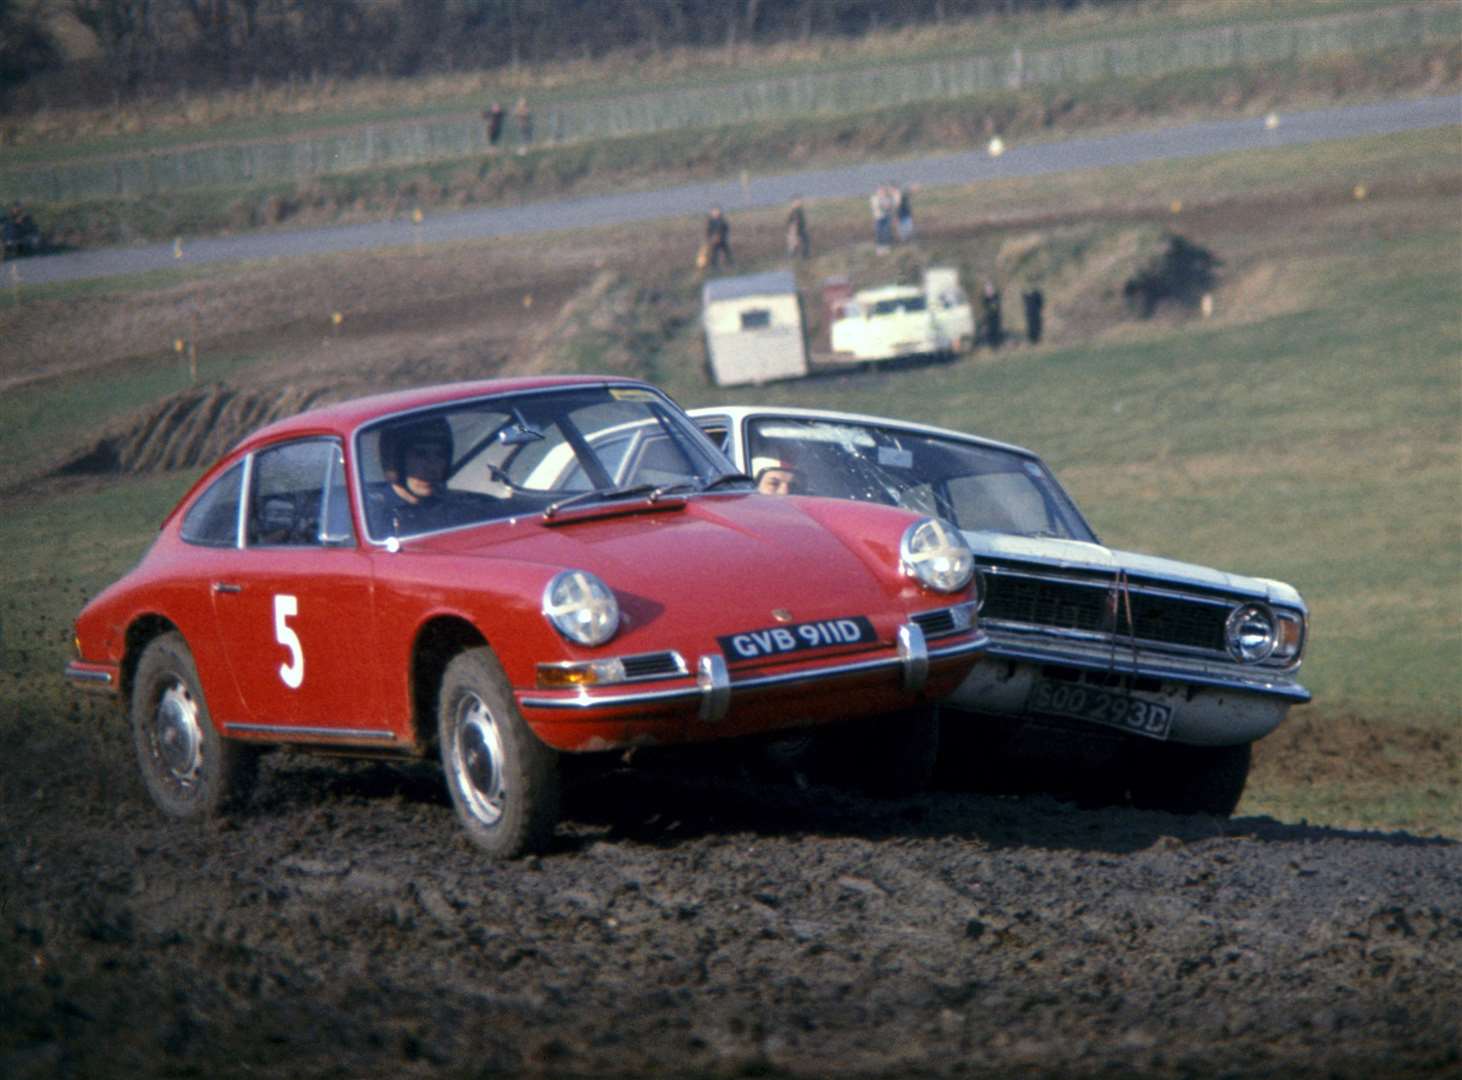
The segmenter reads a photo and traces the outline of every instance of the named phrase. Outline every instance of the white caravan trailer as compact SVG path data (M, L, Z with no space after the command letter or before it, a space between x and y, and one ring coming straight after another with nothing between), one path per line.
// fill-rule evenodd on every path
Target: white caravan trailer
M771 271L755 274L717 278L706 282L703 288L703 322L707 359L712 381L719 386L758 384L775 380L804 377L809 373L803 315L795 277L790 271Z

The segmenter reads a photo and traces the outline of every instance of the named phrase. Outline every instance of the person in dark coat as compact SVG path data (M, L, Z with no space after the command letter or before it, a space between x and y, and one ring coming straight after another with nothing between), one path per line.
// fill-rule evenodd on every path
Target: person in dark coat
M1033 288L1022 293L1028 341L1032 344L1038 343L1042 335L1044 298L1042 291L1038 288Z
M505 111L500 102L494 101L489 109L483 113L487 124L487 135L490 148L496 149L501 138L505 119Z
M709 214L706 226L706 260L709 267L718 267L723 255L728 266L735 264L729 244L729 223L725 217L720 206L713 206Z
M810 240L802 200L800 196L793 199L786 221L786 233L787 253L789 258L800 257L804 259L810 257Z
M984 286L982 305L985 342L992 348L998 348L1003 340L1003 329L1001 323L1001 302L999 294L992 282L987 280Z

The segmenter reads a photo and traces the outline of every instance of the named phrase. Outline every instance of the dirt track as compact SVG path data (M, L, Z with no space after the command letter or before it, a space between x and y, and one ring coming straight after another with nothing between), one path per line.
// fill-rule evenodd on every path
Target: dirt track
M1261 818L1218 821L947 790L897 803L681 761L674 770L611 774L574 791L553 853L516 864L490 865L460 837L439 779L432 771L274 756L250 811L219 827L170 826L145 801L138 783L105 771L93 782L122 792L7 784L0 1003L0 1073L8 1077L179 1075L786 1075L1393 1076L1462 1074L1457 1003L1462 995L1462 849L1449 841L1288 825Z

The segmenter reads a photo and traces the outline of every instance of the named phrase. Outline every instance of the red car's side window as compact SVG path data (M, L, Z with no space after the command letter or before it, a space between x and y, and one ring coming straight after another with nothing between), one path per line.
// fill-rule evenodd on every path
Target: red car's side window
M181 527L183 541L204 546L237 547L239 542L240 508L244 467L240 462L212 483L187 512Z
M349 513L341 447L334 440L312 439L272 447L255 454L248 501L247 538L248 546L319 546L344 544L353 540L353 530Z

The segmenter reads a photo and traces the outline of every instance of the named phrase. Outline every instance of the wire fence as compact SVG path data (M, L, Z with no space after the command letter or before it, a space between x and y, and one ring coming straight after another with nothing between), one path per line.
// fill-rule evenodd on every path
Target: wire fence
M1198 29L1144 37L837 70L661 90L608 98L555 102L535 116L533 148L600 139L806 117L825 117L963 98L990 91L1263 64L1457 41L1462 35L1462 5L1448 4L1361 10L1299 20ZM147 196L188 189L305 182L318 176L387 167L479 158L490 152L485 122L475 115L365 125L305 138L159 151L94 161L0 169L0 183L9 198L55 203L123 196ZM499 149L510 150L528 145L509 117Z

